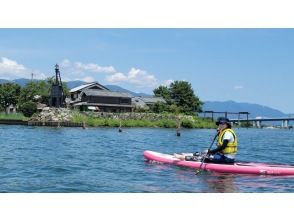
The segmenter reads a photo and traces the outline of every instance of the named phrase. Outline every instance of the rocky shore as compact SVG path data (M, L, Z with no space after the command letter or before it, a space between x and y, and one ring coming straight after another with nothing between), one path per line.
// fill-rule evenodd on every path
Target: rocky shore
M65 108L54 108L44 107L41 112L34 115L30 120L35 121L63 121L65 122L72 121L74 115L79 114L95 118L111 119L126 120L146 120L155 121L164 119L173 120L188 120L192 122L195 120L193 116L183 115L166 114L146 113L136 113L132 112L128 113L119 113L97 112L80 112Z
M36 114L35 115L31 117L30 121L39 121L41 122L46 121L59 122L57 121L64 122L68 122L72 121L73 117L73 111L69 109L65 108L54 108L44 107L41 112Z

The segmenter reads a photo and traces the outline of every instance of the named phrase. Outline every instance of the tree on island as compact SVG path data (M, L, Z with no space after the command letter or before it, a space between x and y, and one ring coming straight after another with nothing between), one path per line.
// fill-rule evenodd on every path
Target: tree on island
M31 82L21 89L21 91L18 102L20 111L27 117L29 117L33 115L37 110L37 103L40 103L48 105L49 103L51 88L53 82L53 78L48 78L48 79L44 81L45 80L35 82ZM66 95L69 93L66 84L63 84L63 87Z
M165 99L166 103L167 104L161 103L155 103L151 108L153 111L157 112L161 112L165 111L169 112L178 113L193 114L196 112L200 112L202 109L203 102L195 95L192 87L190 83L185 81L176 81L172 83L171 83L169 87L165 86L160 86L153 91L153 92L156 97L161 97Z
M22 88L18 85L14 83L3 83L5 84L0 84L0 103L1 109L6 111L8 106L12 105L14 106L17 104L21 89Z

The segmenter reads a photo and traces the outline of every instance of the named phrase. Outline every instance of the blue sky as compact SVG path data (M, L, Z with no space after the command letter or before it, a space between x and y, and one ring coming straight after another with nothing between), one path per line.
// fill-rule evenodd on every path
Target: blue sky
M54 74L54 64L59 63L61 72L61 77L66 80L80 80L91 81L95 80L104 85L115 84L136 92L152 93L153 89L160 85L167 85L174 80L185 80L191 83L196 94L204 101L221 101L230 100L260 104L275 108L287 113L294 113L294 103L292 97L294 86L294 29L0 29L0 79L30 78L33 71L35 78L45 78Z

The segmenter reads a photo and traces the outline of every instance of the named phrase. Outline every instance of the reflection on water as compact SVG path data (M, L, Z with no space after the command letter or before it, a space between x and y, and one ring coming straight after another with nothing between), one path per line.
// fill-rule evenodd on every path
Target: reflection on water
M211 174L207 174L205 178L203 178L204 185L205 184L207 184L208 190L209 188L208 192L219 193L238 193L239 191L237 184L235 182L236 176L228 174L223 174L209 173Z

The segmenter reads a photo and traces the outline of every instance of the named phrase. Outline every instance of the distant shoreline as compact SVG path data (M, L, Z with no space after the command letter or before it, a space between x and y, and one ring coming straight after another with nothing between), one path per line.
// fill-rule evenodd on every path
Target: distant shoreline
M23 116L11 114L6 115L2 115L0 119L0 124L13 125L43 126L58 127L118 127L128 128L135 127L162 128L170 128L179 129L183 128L192 129L210 129L215 128L214 122L208 119L205 119L194 116L184 115L179 116L170 114L159 114L131 113L123 113L119 114L105 113L98 114L92 113L82 113L73 111L71 119L66 121L62 120L51 120L41 119L37 117L27 118Z

